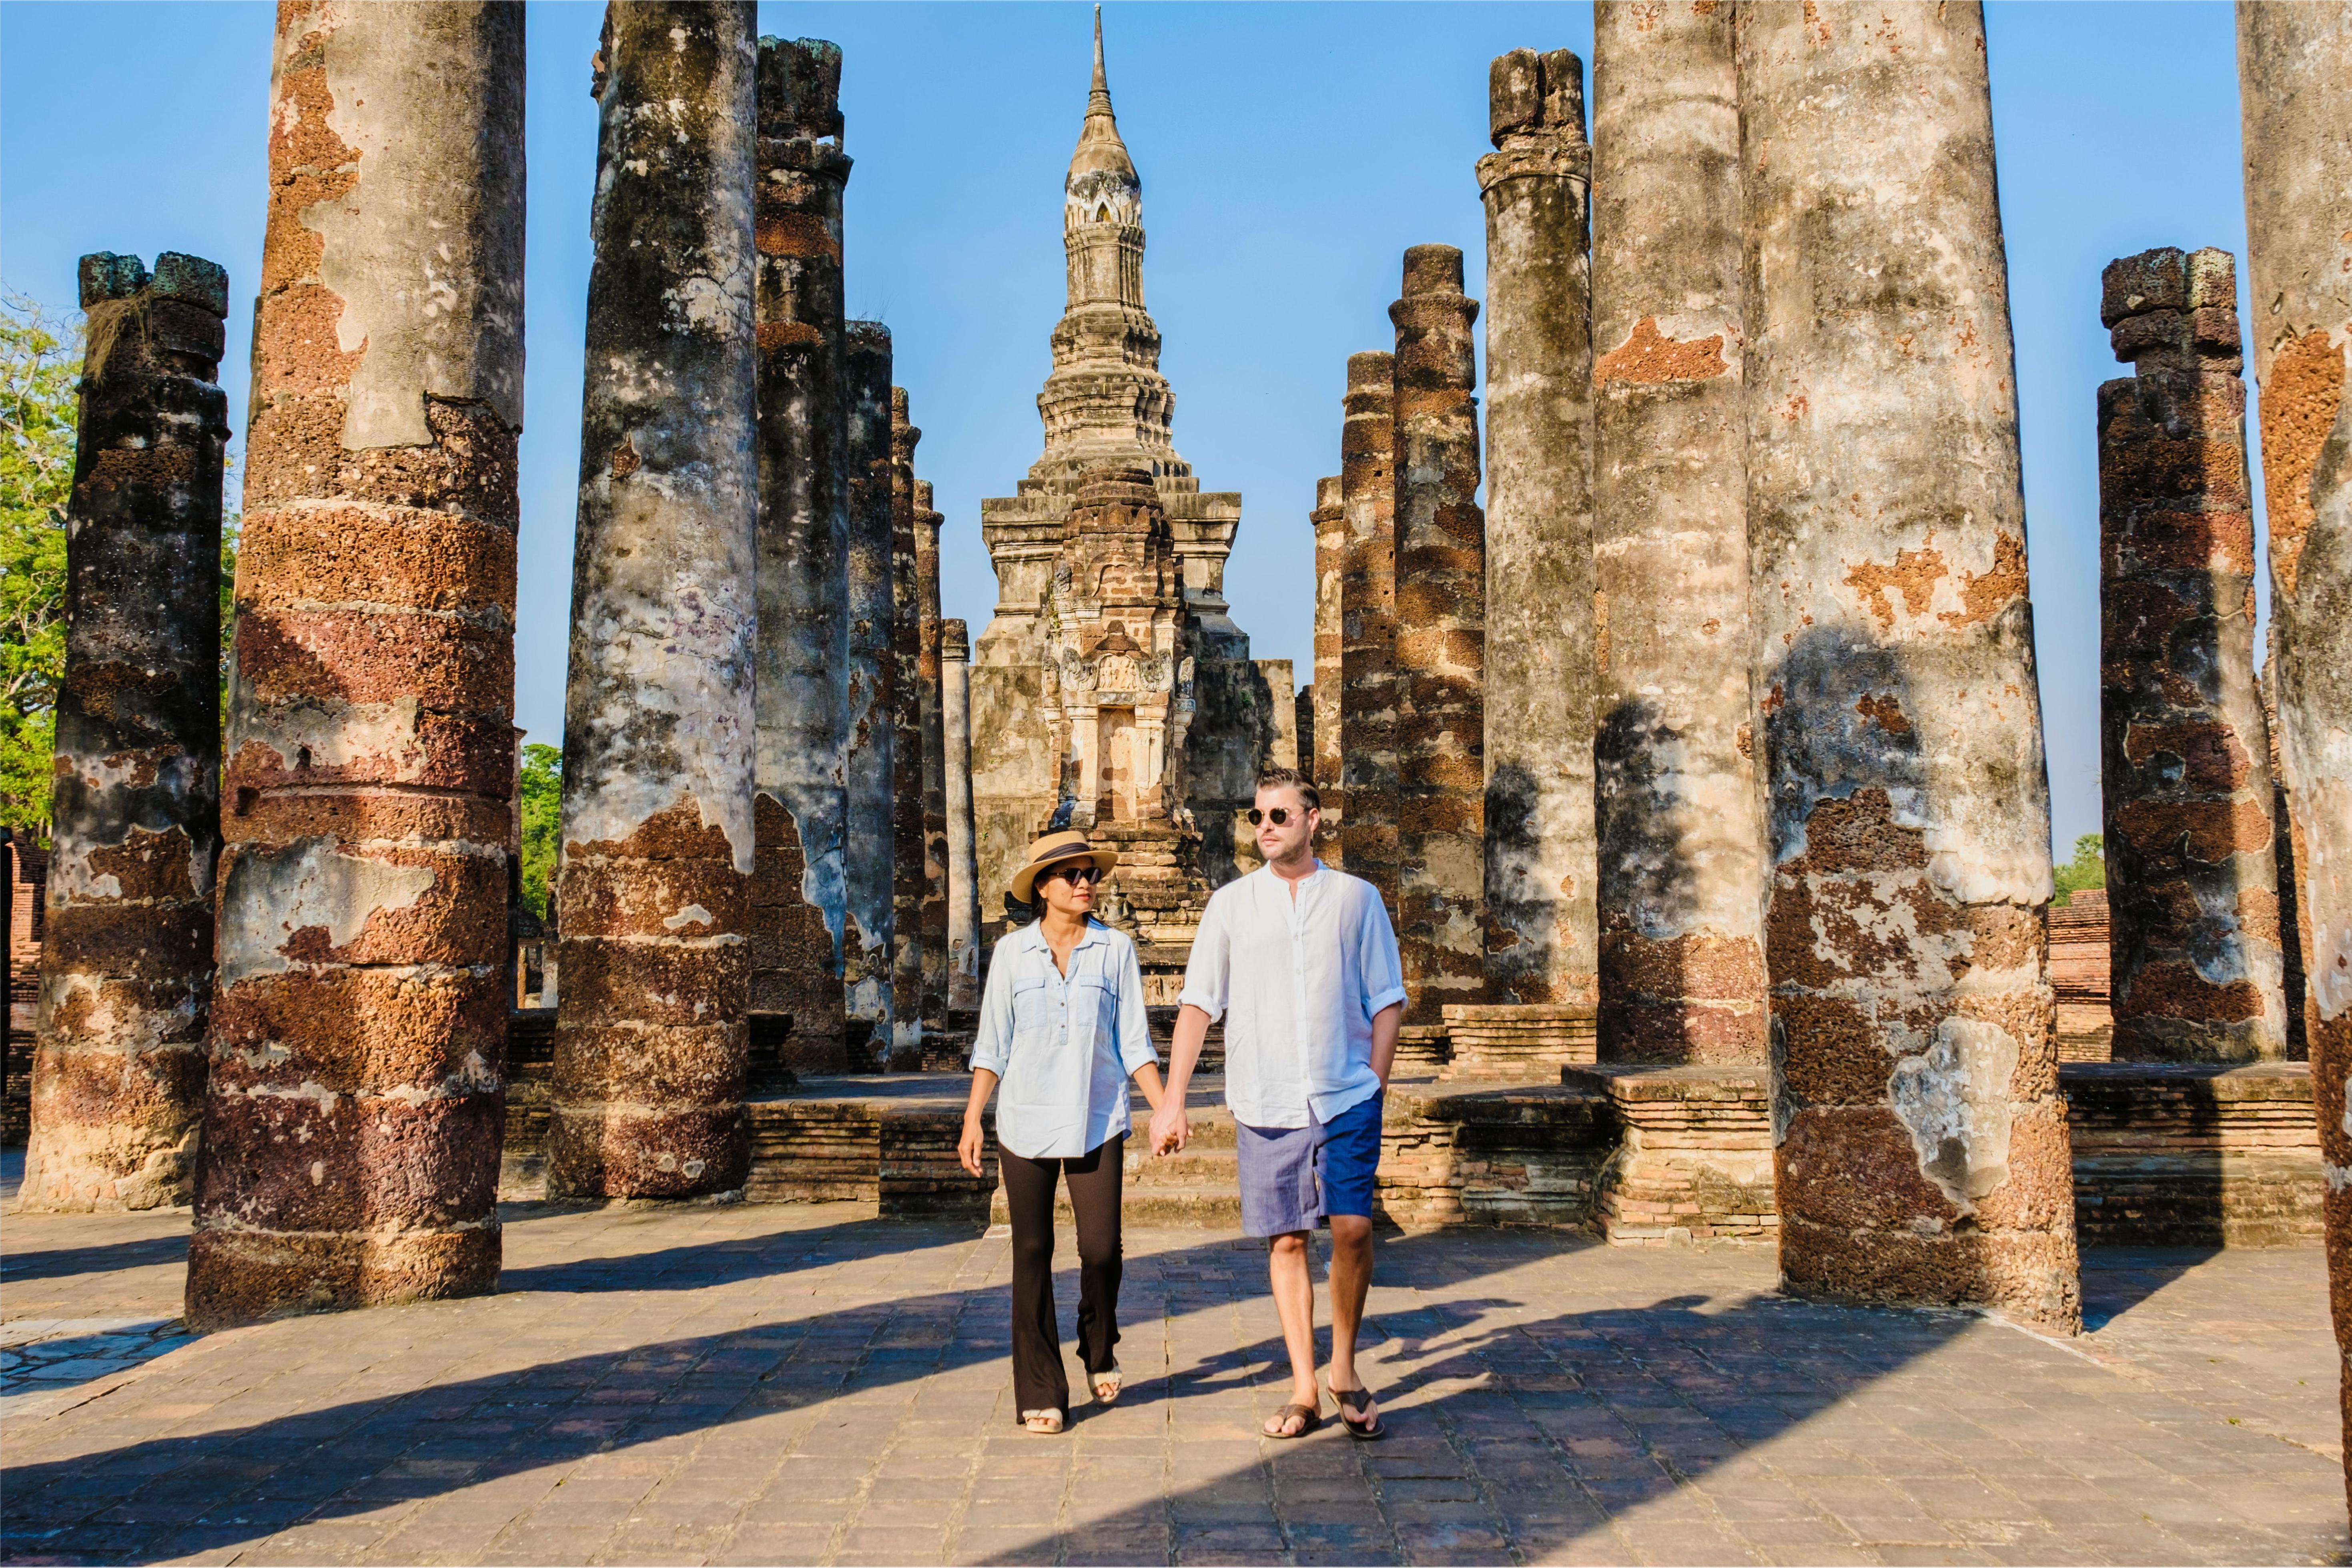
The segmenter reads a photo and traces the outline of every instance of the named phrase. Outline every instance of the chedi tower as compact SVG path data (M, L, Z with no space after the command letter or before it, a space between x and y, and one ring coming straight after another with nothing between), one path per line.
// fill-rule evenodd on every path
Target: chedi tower
M1143 302L1141 185L1112 114L1097 16L1092 85L1081 135L1065 183L1066 310L1052 334L1053 368L1038 398L1045 446L1013 496L982 501L983 535L1001 584L997 612L973 648L970 681L973 803L983 940L1005 930L1004 883L1032 839L1049 825L1082 828L1120 849L1124 862L1102 912L1144 942L1147 971L1181 970L1205 894L1255 861L1242 818L1262 765L1296 763L1291 672L1288 661L1252 662L1248 640L1227 616L1221 579L1241 517L1238 494L1203 492L1171 442L1172 392L1157 369L1160 336Z

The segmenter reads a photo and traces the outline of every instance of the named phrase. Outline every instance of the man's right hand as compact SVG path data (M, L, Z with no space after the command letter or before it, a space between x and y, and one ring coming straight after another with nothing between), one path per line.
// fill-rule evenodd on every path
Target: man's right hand
M1185 1108L1175 1095L1163 1096L1163 1103L1150 1119L1150 1131L1154 1155L1162 1155L1181 1151L1189 1140L1189 1122Z

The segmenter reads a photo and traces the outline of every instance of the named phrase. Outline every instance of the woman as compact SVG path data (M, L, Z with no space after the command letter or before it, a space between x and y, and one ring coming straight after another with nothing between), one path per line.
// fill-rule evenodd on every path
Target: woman
M1012 1337L1016 1410L1026 1429L1046 1435L1063 1431L1069 1399L1051 1288L1056 1176L1067 1179L1081 1262L1076 1332L1094 1398L1108 1406L1123 1386L1116 1358L1117 1298L1122 1273L1120 1235L1123 1144L1131 1124L1127 1080L1132 1074L1155 1111L1162 1093L1134 943L1090 916L1100 876L1118 862L1116 852L1091 847L1082 831L1062 831L1039 838L1008 887L1016 903L1044 905L1041 918L995 944L972 1060L973 1083L958 1149L965 1169L982 1176L982 1110L1002 1080L996 1130L1013 1241Z

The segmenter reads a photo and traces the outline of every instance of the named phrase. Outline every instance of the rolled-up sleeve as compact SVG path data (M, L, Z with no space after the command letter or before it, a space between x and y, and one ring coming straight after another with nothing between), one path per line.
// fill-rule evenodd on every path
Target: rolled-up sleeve
M1001 1080L1005 1074L1013 1032L1012 979L1019 949L1008 939L1001 941L990 967L971 1064L972 1071L987 1069Z
M1384 904L1376 894L1365 897L1359 919L1357 968L1367 1020L1387 1008L1406 1001L1407 992L1402 980L1400 949Z
M1179 998L1180 1005L1191 1005L1206 1013L1213 1023L1223 1018L1228 1005L1230 984L1230 958L1224 910L1229 899L1222 889L1209 900L1191 948L1184 982Z
M1118 987L1118 1004L1120 1063L1129 1076L1147 1065L1157 1065L1159 1058L1151 1036L1137 949L1131 942L1121 945Z

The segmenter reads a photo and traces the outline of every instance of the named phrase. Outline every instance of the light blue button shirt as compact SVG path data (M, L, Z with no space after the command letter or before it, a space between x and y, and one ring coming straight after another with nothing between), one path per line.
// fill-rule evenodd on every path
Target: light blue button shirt
M992 955L971 1066L997 1073L996 1131L1001 1146L1027 1159L1074 1157L1086 1154L1130 1127L1128 1078L1144 1065L1156 1063L1135 944L1121 933L1091 921L1069 957L1067 976L1059 970L1038 923L1001 938Z

